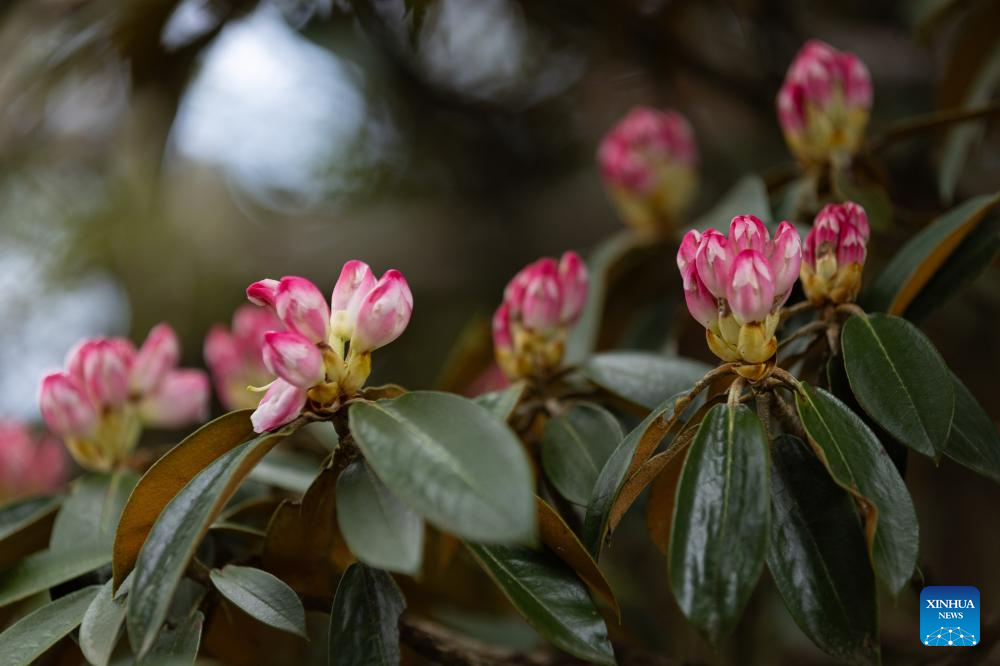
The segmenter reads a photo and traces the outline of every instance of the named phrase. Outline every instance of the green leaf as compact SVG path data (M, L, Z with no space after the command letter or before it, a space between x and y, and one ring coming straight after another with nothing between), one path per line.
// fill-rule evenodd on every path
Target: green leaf
M126 622L130 641L138 656L144 656L151 647L166 616L175 590L197 546L226 502L256 463L278 442L297 428L297 421L279 431L264 434L223 454L194 477L170 502L158 517L142 547L135 565L132 589L129 595Z
M305 612L301 601L296 593L277 577L260 569L229 564L222 569L213 569L210 573L211 582L221 594L252 617L263 623L281 630L307 637L305 622Z
M73 549L89 546L102 546L110 552L119 518L128 497L138 480L137 475L129 470L115 474L86 474L75 481L71 492L65 500L56 518L50 539L50 549Z
M79 634L79 642L81 650L89 663L95 666L106 666L117 643L125 616L126 608L126 600L124 596L114 599L113 582L110 580L102 586L83 616Z
M587 504L601 470L609 457L624 437L621 427L613 415L597 405L581 403L573 406L568 412L549 419L545 426L541 447L542 462L546 475L560 493L569 501L581 505Z
M948 211L909 240L897 253L863 295L866 309L896 315L902 315L919 294L952 254L967 235L975 229L1000 201L1000 195L993 194L975 197Z
M763 569L768 541L770 508L767 440L762 423L747 406L716 405L707 413L689 450L680 478L672 526L669 562L671 586L682 612L701 634L716 647L735 627Z
M181 666L187 664L194 664L200 647L204 615L199 611L195 611L176 625L164 628L160 633L148 654L138 661L137 666Z
M916 564L919 543L917 519L912 500L903 481L888 455L866 424L843 403L827 392L802 383L796 399L799 414L814 450L837 484L848 491L862 507L866 540L876 575L886 583L894 594L901 590L908 582Z
M349 415L350 429L367 462L387 487L398 497L440 529L463 537L490 542L533 542L535 538L535 513L532 472L523 447L513 432L484 408L459 396L435 392L413 392L394 399L356 403L351 406Z
M852 663L878 662L878 621L875 584L862 529L855 506L849 495L832 481L824 468L804 442L790 435L783 435L776 439L772 448L772 525L767 561L771 574L788 610L800 628L820 649L841 661Z
M3 666L27 666L33 663L51 647L79 626L86 610L98 592L98 586L89 586L73 592L40 608L24 617L0 634L0 654L3 658Z
M106 548L91 546L74 550L47 550L32 554L0 573L0 607L28 597L34 594L70 580L108 564L111 558Z
M523 382L516 382L507 388L482 394L474 398L473 402L485 408L501 420L505 421L509 419L525 391L527 385Z
M243 410L224 415L199 428L157 461L142 477L131 494L119 521L113 548L113 574L116 588L134 566L140 550L158 517L167 505L193 477L222 455L253 436L252 426L249 419L252 410Z
M274 449L260 461L248 476L252 480L299 494L304 494L320 471L320 464L314 458L283 449Z
M842 343L845 367L852 391L865 412L896 440L925 455L938 458L948 438L954 411L955 397L949 371L940 355L924 334L903 318L875 314L867 317L853 315L842 328Z
M357 459L350 464L339 477L336 490L336 509L340 529L350 549L358 559L373 567L412 575L419 571L423 552L424 525L421 518L392 494L363 460Z
M718 199L715 206L695 220L689 227L702 231L713 227L722 231L726 232L733 217L744 214L752 214L761 219L766 225L770 225L772 217L766 183L757 175L745 175L729 190Z
M566 564L547 551L539 551L524 547L488 546L466 543L467 547L482 567L490 576L518 611L541 636L563 651L585 660L601 664L614 664L615 660L605 622L595 606L585 585Z
M598 477L587 505L581 540L596 559L599 555L608 529L611 510L617 497L629 475L648 458L666 435L666 423L673 414L675 406L682 393L669 398L657 407L634 429L624 438L607 460Z
M400 663L399 632L398 626L399 618L406 607L405 599L396 584L388 573L357 563L350 566L341 578L332 606L329 635L329 652L328 665L333 666L396 666Z
M944 450L945 456L974 471L1000 484L1000 436L991 418L987 415L974 396L955 374L951 374L956 397L954 418L950 435Z
M13 502L0 509L0 570L13 565L25 557L46 548L48 543L55 515L63 500L61 496L31 498Z
M596 384L614 394L646 409L652 409L674 394L688 390L712 368L699 361L678 357L668 357L649 353L625 351L598 354L588 359L581 367L583 374Z

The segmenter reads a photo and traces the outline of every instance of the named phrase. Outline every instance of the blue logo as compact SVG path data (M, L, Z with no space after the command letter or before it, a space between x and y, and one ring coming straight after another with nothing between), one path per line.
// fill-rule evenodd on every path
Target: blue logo
M923 588L920 597L920 641L927 646L957 647L978 645L980 638L980 594L977 588L970 586L930 586Z

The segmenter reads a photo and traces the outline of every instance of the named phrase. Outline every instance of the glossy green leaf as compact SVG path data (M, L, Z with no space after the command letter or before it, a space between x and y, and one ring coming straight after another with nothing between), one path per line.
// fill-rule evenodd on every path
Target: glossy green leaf
M33 663L51 647L79 626L86 610L98 592L99 586L91 586L73 592L40 608L24 617L0 634L0 654L4 666L27 666Z
M517 382L506 388L501 390L488 392L475 397L473 401L486 409L503 421L508 421L524 393L526 386L524 382Z
M545 426L541 449L542 464L547 477L564 497L571 502L581 505L587 505L598 477L607 460L624 437L621 427L615 417L599 406L587 403L581 403L573 406L568 412L549 419Z
M532 542L535 538L535 511L532 472L522 445L510 428L485 409L469 400L454 395L435 392L413 392L394 399L351 405L349 417L351 431L367 462L391 492L440 529L463 537L490 542Z
M729 190L717 199L717 203L708 211L695 220L689 227L703 231L709 228L715 228L721 231L726 232L733 217L744 214L752 214L761 219L766 225L770 225L772 217L766 183L757 175L745 175Z
M148 654L137 662L137 666L184 666L195 663L201 641L202 630L204 622L204 615L199 611L194 611L178 623L164 628L159 634Z
M1000 195L983 195L970 199L945 213L909 240L898 252L863 294L865 309L897 315L902 315L961 243L1000 202Z
M929 339L913 325L901 318L878 314L866 317L853 315L842 328L842 343L845 367L852 391L865 412L896 440L927 456L938 458L947 440L954 411L955 398L949 370Z
M805 443L793 436L784 435L776 439L772 448L772 526L767 561L773 579L786 607L802 631L822 650L841 661L852 663L872 663L878 660L878 620L875 583L857 510L849 494L833 482L826 470Z
M278 629L306 637L305 612L301 601L296 593L277 577L260 569L229 564L222 569L215 569L210 572L211 582L223 596L252 617L263 623Z
M798 411L815 452L838 484L850 493L862 508L867 545L876 574L896 594L908 582L916 564L919 543L917 519L912 500L903 481L888 455L872 432L859 417L840 401L825 391L802 383L796 398Z
M945 456L1000 484L1000 436L995 425L966 386L952 373L952 379L956 397L954 418L949 439L944 450Z
M590 662L602 664L614 664L615 660L606 625L589 594L586 586L566 564L551 553L523 547L489 546L466 544L469 550L519 612L541 636L563 651Z
M350 550L359 560L375 568L415 575L420 568L423 551L424 523L420 516L394 496L363 460L357 459L350 464L339 477L336 490L336 507L339 526Z
M158 517L142 547L135 565L132 587L128 600L126 623L131 644L141 658L150 649L167 614L175 590L200 541L229 498L256 463L275 445L296 428L294 423L276 432L263 434L224 453L199 473L177 493Z
M73 549L92 546L103 546L111 550L119 518L130 493L138 481L138 476L129 470L114 474L91 473L78 478L56 517L50 540L50 549Z
M611 509L630 472L635 470L644 460L637 460L637 452L641 448L645 457L652 453L666 435L665 423L673 414L676 402L682 395L676 395L669 398L650 412L646 418L624 438L607 460L598 477L587 505L582 533L581 540L594 557L598 558L608 530Z
M111 556L107 549L99 546L89 546L74 550L47 550L32 554L0 573L0 606L24 599L36 593L68 581L106 565L110 562Z
M671 357L641 352L619 351L599 354L588 359L581 367L581 371L594 383L612 393L646 409L652 409L674 394L688 390L712 368L700 361L679 357Z
M768 443L762 423L749 408L741 405L731 409L726 405L716 405L705 416L687 455L679 482L672 526L669 560L670 579L675 598L686 617L711 644L718 645L735 627L763 569L768 541L770 504L769 497Z
M320 462L306 455L283 449L274 449L257 464L248 477L252 480L303 495L321 470Z
M80 648L88 662L94 666L106 666L117 643L125 617L126 599L124 595L114 598L113 581L110 580L102 586L83 616L79 634Z
M397 666L400 662L399 631L398 626L399 618L406 607L405 599L389 573L357 563L350 566L341 578L332 606L330 623L328 665L333 666Z
M60 507L63 500L62 496L40 496L13 502L0 508L0 543L20 532L28 526L50 515Z

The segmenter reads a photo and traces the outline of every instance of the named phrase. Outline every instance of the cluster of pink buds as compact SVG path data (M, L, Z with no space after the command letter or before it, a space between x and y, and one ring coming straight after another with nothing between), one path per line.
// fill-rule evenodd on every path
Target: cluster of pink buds
M867 123L873 95L869 72L863 62L853 54L839 51L822 41L811 40L802 47L790 67L777 97L777 110L785 138L792 152L807 166L827 161L842 164L858 151Z
M625 221L643 233L661 234L672 228L679 213L692 200L697 184L697 148L691 126L681 114L673 111L661 111L646 107L637 107L622 119L602 140L598 153L598 159L605 184Z
M542 258L522 269L506 286L503 301L493 316L493 336L495 353L498 364L508 378L542 377L559 367L564 353L567 334L579 318L586 303L588 284L587 268L579 255L574 252L565 252L558 262L553 258Z
M802 250L798 232L789 222L781 222L772 241L762 221L751 215L741 215L732 219L728 237L713 228L701 233L695 230L689 231L682 242L676 259L683 279L687 307L694 318L705 327L708 345L714 354L725 362L738 362L747 366L738 370L748 379L757 380L764 371L763 365L773 357L777 349L775 331L780 319L779 310L788 298L800 271Z
M145 342L138 350L126 338L101 338L84 340L68 353L65 370L49 374L42 381L39 400L41 412L51 431L64 439L70 452L81 465L89 469L108 471L127 458L137 442L143 426L178 428L204 420L208 414L209 379L202 370L177 368L180 352L179 343L173 330L167 324L159 324L151 330Z
M249 286L246 293L251 302L272 310L287 330L267 332L264 336L261 361L277 379L271 383L251 419L257 433L272 430L295 419L309 403L311 410L318 413L336 410L343 399L353 396L362 388L371 371L371 352L390 343L400 336L410 321L413 304L411 291L403 275L398 270L389 270L377 281L369 265L353 259L345 264L335 286L329 305L319 288L307 279L291 276L278 280L264 279Z
M262 355L265 335L272 331L279 331L284 328L280 320L272 310L243 304L233 315L231 330L222 325L216 325L209 331L204 344L204 358L212 374L218 396L223 406L230 410L255 408L261 398L247 387L266 385L273 377L264 364Z
M831 302L837 304L855 301L861 286L861 280L870 230L866 213L861 206L851 201L839 204L828 204L818 214L804 244L801 278L806 297L816 306Z
M63 482L66 474L66 459L60 441L48 436L35 439L23 423L0 419L0 503L20 497L53 491Z

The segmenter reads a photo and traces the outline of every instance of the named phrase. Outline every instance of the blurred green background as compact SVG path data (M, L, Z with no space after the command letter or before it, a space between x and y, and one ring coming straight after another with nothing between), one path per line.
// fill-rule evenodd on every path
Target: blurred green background
M399 342L376 354L374 382L393 380L413 388L432 387L460 331L477 314L489 316L510 276L526 262L573 247L583 251L622 227L603 190L593 158L600 136L633 105L672 107L690 117L701 149L701 189L693 214L703 211L743 173L778 174L791 166L774 114L774 98L788 64L804 40L814 36L860 56L871 70L876 94L870 134L905 116L995 99L1000 73L1000 3L983 1L870 2L684 1L342 0L130 0L7 0L0 13L0 416L34 419L37 382L82 335L126 334L140 341L155 322L169 321L182 335L185 365L201 365L201 339L213 322L227 322L251 280L297 273L330 290L345 259L363 258L379 273L393 266L407 275L416 299L411 326ZM928 581L981 587L985 624L1000 617L1000 578L991 570L1000 550L1000 535L984 526L1000 499L996 487L955 466L911 459L910 479L922 525L922 545ZM925 324L948 362L991 411L1000 416L997 273L992 270ZM885 153L888 188L896 207L894 225L873 237L873 265L950 202L937 193L936 174L950 138L936 134L903 142ZM656 642L698 652L686 630L669 617L675 617L658 554L638 535L636 546L615 558L649 566L616 578L631 606L658 610L630 618ZM1000 179L1000 132L995 125L965 127L956 199L996 189ZM885 603L888 657L916 649L915 602ZM751 619L746 623L810 653L788 617ZM778 600L765 591L754 608L768 616Z

